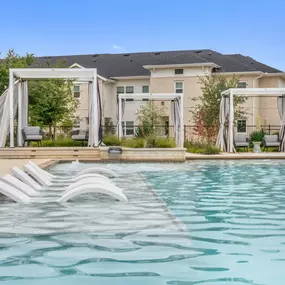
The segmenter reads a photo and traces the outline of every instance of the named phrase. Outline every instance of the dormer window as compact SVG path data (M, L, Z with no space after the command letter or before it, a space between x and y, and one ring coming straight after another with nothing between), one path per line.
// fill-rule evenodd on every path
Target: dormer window
M182 69L175 69L175 75L183 75L184 74L184 70Z

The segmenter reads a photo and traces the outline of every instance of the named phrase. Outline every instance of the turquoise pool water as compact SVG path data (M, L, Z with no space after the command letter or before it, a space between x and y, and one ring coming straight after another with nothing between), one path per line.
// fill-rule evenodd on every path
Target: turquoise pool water
M121 175L113 181L124 190L130 203L119 203L104 196L84 195L65 205L61 205L55 202L66 186L57 184L44 190L41 197L34 199L33 204L20 206L7 200L1 201L0 214L0 283L17 285L36 284L144 284L194 285L198 284L217 285L225 284L280 285L285 283L285 161L233 161L195 162L183 164L103 164ZM58 164L51 172L64 176L91 166L90 164L80 164L77 170L66 164Z

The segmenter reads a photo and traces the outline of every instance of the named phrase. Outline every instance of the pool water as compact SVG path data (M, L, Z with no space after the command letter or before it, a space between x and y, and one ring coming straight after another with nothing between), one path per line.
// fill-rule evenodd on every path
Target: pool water
M103 164L121 175L113 181L123 189L130 202L126 203L118 202L106 196L90 195L83 195L64 205L60 205L56 201L66 186L58 183L46 189L28 205L19 205L5 199L1 201L0 214L0 281L4 284L80 284L158 284L191 285L199 284L216 285L226 284L277 285L285 285L285 161L233 161L193 162L182 164ZM69 164L58 164L50 171L55 174L65 176L91 166L91 164L79 164L76 169Z

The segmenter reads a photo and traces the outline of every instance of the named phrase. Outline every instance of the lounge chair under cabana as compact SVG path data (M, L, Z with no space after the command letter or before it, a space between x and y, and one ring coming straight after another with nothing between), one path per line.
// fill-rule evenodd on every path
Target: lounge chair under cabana
M29 126L31 127L26 127L23 129L22 130L22 134L24 142L24 147L26 143L28 147L29 142L37 142L39 147L41 144L42 138L43 140L44 132L39 128L41 127L35 126Z
M248 152L249 144L249 139L247 135L245 134L236 134L234 137L234 147L236 148L241 147L247 150Z
M73 129L75 130L72 130L72 134L73 146L75 145L75 142L82 142L83 144L84 147L85 145L85 141L87 145L89 137L88 133L89 134L88 130L77 129Z
M279 135L264 135L263 141L262 144L267 150L268 152L268 147L278 147L279 149L280 145L280 140L278 136Z

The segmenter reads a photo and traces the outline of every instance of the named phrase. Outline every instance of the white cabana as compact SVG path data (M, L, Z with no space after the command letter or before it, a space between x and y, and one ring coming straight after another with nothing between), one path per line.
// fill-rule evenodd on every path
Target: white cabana
M124 115L125 103L126 99L140 100L142 101L144 99L158 101L171 101L171 114L172 120L174 127L174 135L177 147L184 147L184 114L183 97L183 93L142 93L122 94L122 93L118 95L118 135L121 140L123 135L122 124L122 120Z
M89 137L88 146L99 146L99 140L100 102L97 87L97 69L61 68L23 68L21 69L10 69L9 76L9 87L0 98L0 147L5 147L6 139L9 132L10 132L10 147L14 147L14 120L17 109L18 109L17 140L17 146L23 146L23 142L21 130L28 125L28 80L33 79L50 79L54 78L61 79L67 79L76 80L81 82L85 82L89 84Z
M285 88L231 88L221 93L220 116L220 127L218 135L216 144L222 151L229 152L235 152L234 143L234 96L251 97L277 97L277 107L279 112L281 128L279 133L280 143L280 150L283 151L285 150ZM228 125L228 133L225 126L226 122Z

